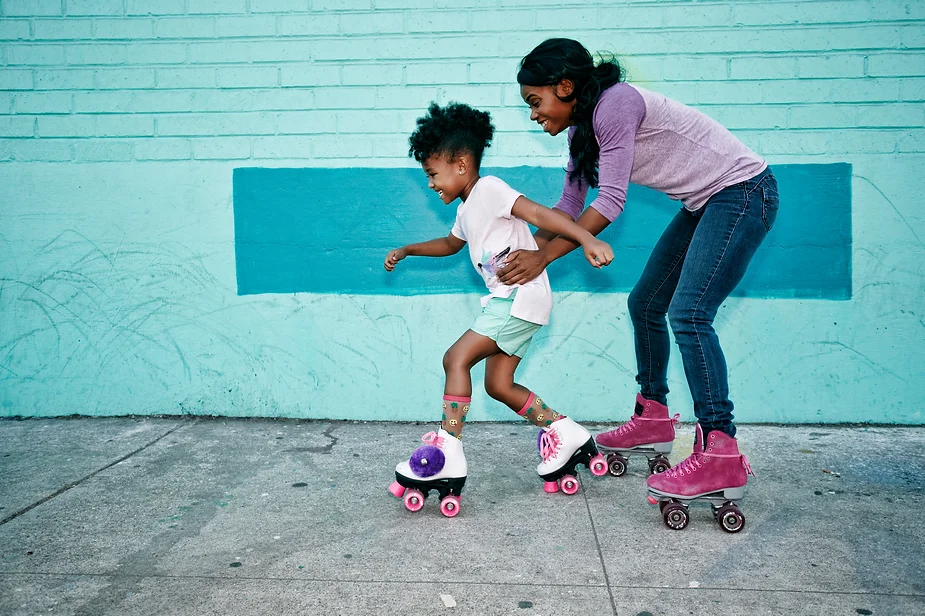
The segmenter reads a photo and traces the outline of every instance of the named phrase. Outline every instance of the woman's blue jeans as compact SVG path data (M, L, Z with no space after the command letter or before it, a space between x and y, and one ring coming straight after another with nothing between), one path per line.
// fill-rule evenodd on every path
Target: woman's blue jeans
M667 404L667 370L670 348L666 317L677 342L694 405L694 412L705 434L716 428L734 437L733 404L729 398L726 362L713 323L718 308L742 279L752 258L774 224L779 202L776 179L769 168L751 179L728 187L711 197L705 206L694 213L683 209L676 215L659 240L628 300L629 313L633 322L638 373L637 380L643 397Z

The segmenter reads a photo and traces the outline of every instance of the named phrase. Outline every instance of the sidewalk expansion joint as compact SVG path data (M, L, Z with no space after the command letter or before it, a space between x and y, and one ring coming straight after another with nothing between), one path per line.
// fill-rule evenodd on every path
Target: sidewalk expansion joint
M608 593L613 613L614 616L618 616L616 604L605 561L603 555L598 534L596 528L585 489L584 483L582 481L582 494L586 507L594 541L600 561L605 583Z
M33 509L45 503L90 479L100 473L114 466L143 451L171 434L184 425L189 425L184 423L180 423L163 434L148 443L76 481L67 484L51 494L42 498L34 503L7 516L0 520L0 526L4 525L9 522L27 513Z

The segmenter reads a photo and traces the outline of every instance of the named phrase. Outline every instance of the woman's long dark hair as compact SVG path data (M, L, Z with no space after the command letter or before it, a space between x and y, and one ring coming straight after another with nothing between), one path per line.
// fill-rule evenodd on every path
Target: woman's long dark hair
M569 179L586 180L591 187L598 187L598 175L599 145L595 137L592 123L594 110L603 91L621 80L621 69L617 61L611 57L595 65L592 56L584 46L575 40L563 38L555 38L544 41L522 59L517 77L518 84L532 86L554 86L564 79L572 80L576 87L571 95L559 99L564 102L576 101L572 115L572 121L576 127L570 146L570 153L575 165Z

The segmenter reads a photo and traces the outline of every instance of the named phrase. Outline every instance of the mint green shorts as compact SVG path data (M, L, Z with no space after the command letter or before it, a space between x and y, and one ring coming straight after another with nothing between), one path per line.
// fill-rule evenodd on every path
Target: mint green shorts
M511 316L513 301L513 295L508 298L491 298L470 329L479 334L494 340L500 349L508 355L514 355L523 358L529 348L533 335L543 326Z

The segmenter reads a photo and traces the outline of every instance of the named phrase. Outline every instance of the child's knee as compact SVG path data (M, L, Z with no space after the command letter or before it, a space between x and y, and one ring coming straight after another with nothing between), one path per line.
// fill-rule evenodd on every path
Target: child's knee
M485 379L485 389L487 394L492 398L501 402L505 402L510 398L513 391L513 381L501 378L494 377Z
M461 360L460 358L461 354L454 351L454 347L452 347L446 351L443 357L443 367L445 372L448 373L452 371L460 365Z

